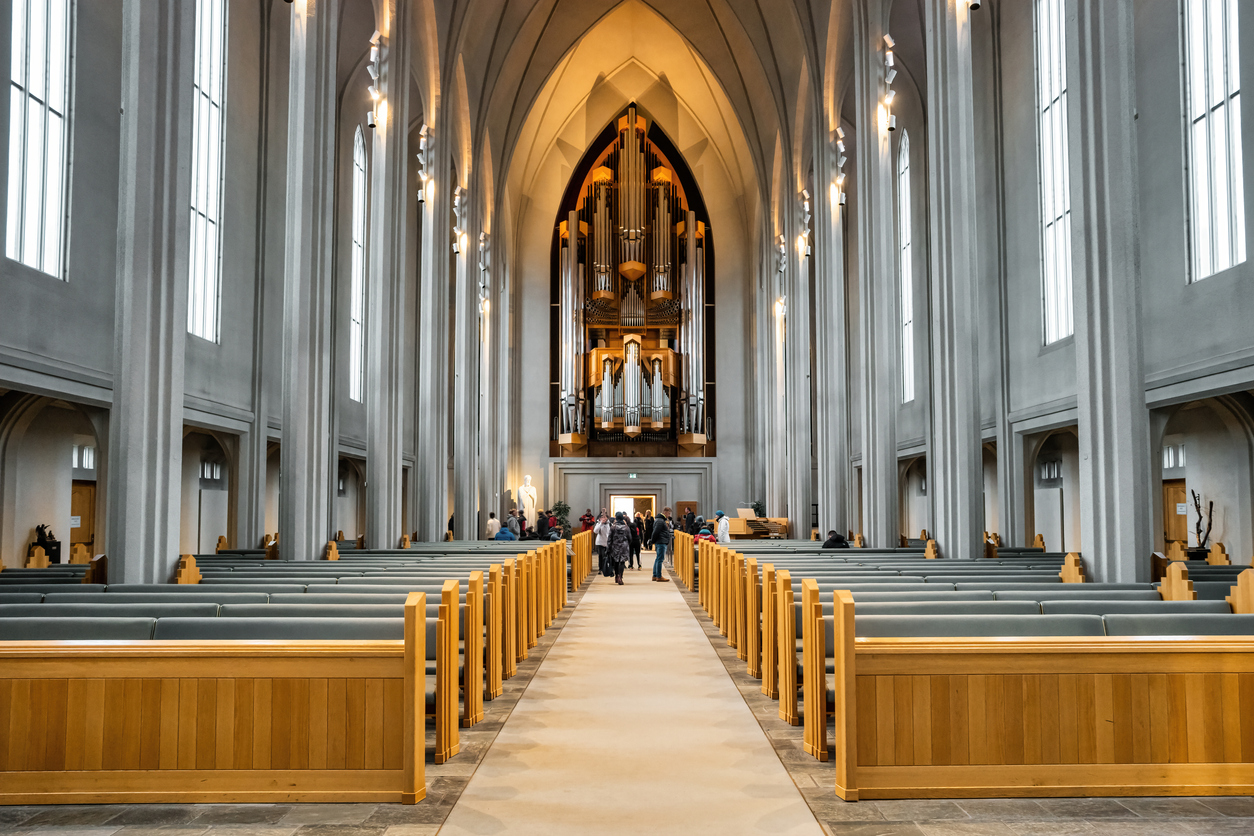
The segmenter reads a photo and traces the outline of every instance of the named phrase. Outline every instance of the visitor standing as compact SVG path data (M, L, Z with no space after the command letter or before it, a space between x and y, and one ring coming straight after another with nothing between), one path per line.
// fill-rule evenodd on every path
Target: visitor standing
M652 548L652 535L654 523L654 517L651 507L645 514L644 518L643 537L643 547L645 550Z
M729 519L721 509L716 512L716 542L723 544L730 544L730 524Z
M673 528L668 518L671 508L665 507L662 514L655 519L654 527L651 537L656 553L653 570L652 581L663 581L667 580L662 576L662 567L667 555L667 550L671 546L673 537Z
M623 571L630 558L631 552L631 531L624 512L620 511L616 513L614 521L610 527L608 548L609 560L617 584L623 585Z
M631 561L629 564L638 570L640 567L640 560L643 538L643 517L638 511L633 518L629 520L629 525L631 529L632 546Z
M692 507L687 507L684 518L684 531L689 534L696 534L697 530L695 526L696 517Z
M548 514L542 509L537 511L537 517L534 525L535 531L536 539L544 540L548 540L548 532L550 527Z
M595 519L589 507L583 516L581 516L579 520L581 524L581 531L590 531L594 525Z
M610 524L604 508L601 512L594 527L595 546L598 557L598 568L604 576L608 576L612 574L609 570L609 562L606 551L609 542Z
M489 512L488 519L486 526L487 536L488 539L494 539L501 528L501 524L494 512Z
M505 527L514 535L514 539L518 539L520 532L519 522L517 514L517 509L511 508L508 513L505 523Z

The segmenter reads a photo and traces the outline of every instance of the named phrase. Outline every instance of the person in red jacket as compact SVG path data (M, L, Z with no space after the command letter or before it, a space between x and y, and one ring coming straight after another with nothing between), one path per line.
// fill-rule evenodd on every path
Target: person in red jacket
M588 508L585 513L579 519L581 526L581 531L590 531L593 527L595 520L590 508Z

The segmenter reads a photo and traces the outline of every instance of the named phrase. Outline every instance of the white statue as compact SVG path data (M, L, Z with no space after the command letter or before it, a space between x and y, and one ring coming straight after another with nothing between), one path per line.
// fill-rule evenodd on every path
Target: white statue
M525 516L529 526L534 526L536 521L537 499L536 489L531 484L531 479L530 475L524 475L523 485L517 489L519 511Z

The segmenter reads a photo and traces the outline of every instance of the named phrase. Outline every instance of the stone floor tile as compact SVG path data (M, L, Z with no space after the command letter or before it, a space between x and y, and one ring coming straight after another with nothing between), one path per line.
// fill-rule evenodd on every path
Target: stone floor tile
M409 824L405 825L395 825L388 827L384 836L435 836L438 832L440 828L440 824Z
M225 824L212 826L204 836L293 836L299 826L295 824L281 825L258 823L256 824Z
M1098 828L1088 821L1081 819L1050 819L1041 821L1023 820L1013 820L1006 822L1010 829L1018 836L1096 836Z
M969 815L957 804L951 801L923 799L911 799L907 800L880 800L869 802L877 807L885 819L895 821L947 820L969 819Z
M23 822L23 827L33 827L56 826L54 827L100 825L115 817L126 808L115 805L64 805L44 808L34 816Z
M922 836L922 832L916 824L908 821L900 822L860 822L838 821L824 821L825 828L834 836Z
M387 827L380 825L372 825L318 824L309 824L297 829L296 836L383 836Z
M144 804L130 806L123 809L105 823L113 825L134 825L163 826L188 824L199 815L200 809L190 805L174 805Z
M213 805L202 808L199 815L194 818L194 824L278 824L289 811L290 807L282 805L255 804L251 805Z
M1246 797L1210 797L1206 798L1199 798L1198 801L1205 806L1217 811L1224 816L1235 817L1254 818L1254 798Z
M1198 836L1248 836L1254 833L1254 818L1239 818L1231 817L1220 819L1190 819L1182 822L1187 829Z
M974 819L996 820L1023 819L1035 820L1052 818L1053 814L1033 799L1015 799L962 799L955 802Z
M924 836L1015 836L1014 832L1005 822L997 821L964 821L954 820L952 821L926 821L917 823Z
M1119 801L1137 815L1148 818L1206 818L1215 816L1214 810L1195 798L1123 798Z
M1109 798L1049 798L1036 801L1052 815L1061 818L1095 819L1102 818L1133 818L1136 814L1118 800Z
M373 813L377 805L366 803L357 804L351 803L333 804L302 804L292 805L280 823L297 825L308 824L359 824L366 818Z
M1194 832L1184 822L1170 819L1100 819L1092 822L1102 836L1194 836Z

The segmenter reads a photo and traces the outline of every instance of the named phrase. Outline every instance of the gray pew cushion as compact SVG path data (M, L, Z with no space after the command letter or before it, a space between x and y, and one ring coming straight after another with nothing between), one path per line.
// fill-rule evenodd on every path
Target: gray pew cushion
M859 616L855 614L855 634L860 637L1015 637L1038 636L1101 636L1105 634L1102 617L1089 615L1009 615Z
M843 589L848 590L855 594L859 592L900 592L903 588L916 587L922 587L922 584L910 585L887 583L846 583L838 581L824 580L819 580L817 585L820 591L828 594L835 589ZM801 579L794 576L792 585L796 595L800 596L801 584ZM953 591L952 585L943 585L937 584L937 591Z
M1039 615L1041 611L1038 603L1027 601L924 601L902 602L856 602L855 616L866 615L919 615L923 616L936 615Z
M279 583L222 585L222 589L210 589L201 584L110 584L105 594L122 592L131 593L203 594L218 594L244 592L262 593L269 594L278 592L297 593L305 591L305 584L286 582Z
M0 602L0 618L23 617L60 618L154 618L178 616L193 617L216 617L218 613L218 603L93 603L51 603L10 605Z
M20 617L0 620L0 640L25 641L56 640L146 640L151 639L155 618L74 618Z
M1157 614L1202 613L1231 614L1231 607L1224 601L1171 601L1085 600L1055 600L1041 602L1042 611L1047 614Z
M1220 614L1117 614L1105 616L1108 636L1184 636L1227 635L1254 636L1254 615Z
M404 601L391 604L287 603L253 604L227 604L222 606L218 616L225 618L381 618L404 618Z
M408 590L376 594L366 594L346 593L336 594L332 600L327 600L325 604L334 606L356 604L370 605L387 604L404 604L408 596ZM269 596L269 604L308 604L310 600L310 593L281 593ZM438 591L434 593L428 593L428 603L434 598L438 601ZM320 607L324 604L315 604Z
M41 603L45 597L44 593L34 592L7 592L2 596L0 596L0 605L35 604Z
M37 584L12 584L5 586L0 586L0 600L10 595L19 594L42 594L52 592L61 592L70 591L82 593L101 593L105 591L105 585L99 584L58 584L41 583Z
M306 590L306 594L331 595L353 594L357 595L384 594L395 594L399 590L410 591L414 590L439 593L442 587L443 580L433 580L409 584L400 587L383 585L313 585ZM460 586L463 592L466 586L466 582L461 582ZM285 589L281 592L288 592L293 591Z
M404 638L404 618L158 618L154 635L155 639L184 640L382 640Z
M1161 600L1160 594L1154 589L1126 590L1106 590L1086 589L1090 584L1068 584L1059 586L1030 590L1015 589L1007 590L995 590L996 600L1033 600L1037 601L1054 600L1121 600L1154 601Z
M1231 594L1232 586L1236 584L1234 579L1232 582L1212 581L1194 581L1193 587L1198 600L1224 600L1227 596Z
M977 576L973 575L956 574L952 575L928 575L928 583L940 582L953 583L959 588L1013 588L1027 586L1060 584L1062 579L1057 575L1012 575L1006 574Z
M879 602L920 601L994 601L994 594L987 590L970 590L958 591L945 588L941 585L929 585L902 591L882 592L853 590L852 594L856 604Z
M49 593L44 596L44 604L64 604L97 603L104 605L131 604L176 604L208 603L212 604L235 603L247 604L266 603L269 597L265 593L249 592L243 593L232 591L218 592L172 593L139 593L111 592L103 596L73 592L57 593ZM8 603L8 599L4 598L0 603Z

